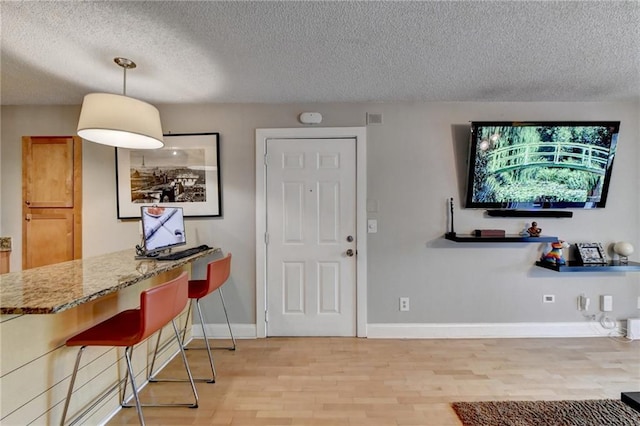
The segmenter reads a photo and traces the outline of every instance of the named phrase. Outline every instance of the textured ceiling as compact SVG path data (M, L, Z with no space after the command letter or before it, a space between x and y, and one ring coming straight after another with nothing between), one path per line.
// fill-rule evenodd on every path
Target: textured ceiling
M3 105L48 104L80 104L85 94L96 91L122 93L122 70L113 63L114 56L130 57L139 66L127 74L127 94L154 103L426 101L640 101L640 0L628 1L541 1L313 2L189 1L1 2L1 101Z

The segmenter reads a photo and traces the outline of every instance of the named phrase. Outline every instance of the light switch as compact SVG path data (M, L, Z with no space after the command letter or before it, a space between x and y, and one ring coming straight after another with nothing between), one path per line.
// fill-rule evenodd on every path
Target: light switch
M368 234L369 233L377 233L377 220L375 219L369 219L367 223Z

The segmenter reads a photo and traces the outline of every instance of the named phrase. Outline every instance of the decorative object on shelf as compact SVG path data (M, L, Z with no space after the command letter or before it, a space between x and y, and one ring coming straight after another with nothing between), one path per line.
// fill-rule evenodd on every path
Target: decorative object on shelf
M454 228L454 212L453 201L453 197L451 197L449 201L450 213L450 231L446 234L450 236L455 236L456 234Z
M504 237L507 235L506 234L505 230L497 229L478 229L474 230L473 235L477 237Z
M126 96L126 70L136 68L136 63L126 58L117 57L113 60L118 66L122 67L124 72L123 95L119 95L107 93L90 93L84 97L77 129L78 135L84 139L93 142L116 147L134 149L155 149L163 147L164 143L159 111L152 105L134 98Z
M583 264L606 264L607 262L606 254L601 243L577 243L576 245L579 257Z
M632 244L628 242L621 241L615 243L613 247L614 252L619 255L621 264L628 264L628 257L634 252L634 248Z
M537 222L533 221L531 225L527 230L527 233L532 237L539 237L542 231L542 229L537 226Z
M550 244L550 250L541 257L541 261L551 263L557 265L566 265L563 249L569 248L569 244L563 240L559 240Z

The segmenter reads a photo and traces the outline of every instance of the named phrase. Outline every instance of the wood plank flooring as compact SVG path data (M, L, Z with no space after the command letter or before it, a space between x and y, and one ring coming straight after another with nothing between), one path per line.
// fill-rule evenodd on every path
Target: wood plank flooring
M254 340L240 340L236 351L214 350L218 378L215 384L197 383L200 400L199 408L142 408L148 425L425 425L441 426L461 425L449 404L454 401L495 400L541 400L619 398L622 391L640 391L640 341L626 342L619 338L401 340L342 338L270 338ZM146 397L188 397L188 384L157 383L146 386L142 393ZM194 376L206 374L208 365L205 351L187 351ZM136 409L122 409L108 425L137 424ZM177 357L160 375L185 374Z

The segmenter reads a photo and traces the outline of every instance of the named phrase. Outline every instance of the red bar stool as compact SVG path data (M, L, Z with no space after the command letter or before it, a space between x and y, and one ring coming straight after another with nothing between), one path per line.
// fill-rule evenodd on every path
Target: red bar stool
M68 391L60 425L64 425L74 384L80 363L81 357L86 347L91 346L106 346L125 347L125 356L127 367L127 374L124 379L124 386L121 405L126 408L125 399L127 380L131 380L133 395L138 416L141 425L145 424L141 406L185 406L193 408L198 407L198 397L194 382L180 338L178 329L174 319L182 312L188 301L188 274L184 271L180 276L163 284L155 286L143 291L140 295L140 308L124 311L66 340L66 346L80 346L76 360ZM131 360L133 347L164 327L170 322L173 326L176 340L178 344L194 397L194 403L158 404L141 404L136 384ZM75 419L72 424L79 420L111 392L121 384L122 379L112 389L108 391Z
M202 328L205 345L204 347L194 347L184 348L185 350L202 349L206 348L212 373L212 378L199 378L193 380L215 383L216 373L211 349L205 329L205 323L200 304L200 300L216 290L219 292L228 327L232 341L232 346L223 348L222 349L236 350L236 341L233 334L228 315L222 290L223 284L227 281L230 273L232 253L229 253L222 258L211 261L207 266L207 275L206 279L200 280L190 280L188 293L192 303L189 306L187 313L187 319L191 312L191 307L195 303ZM155 349L148 378L149 381L182 381L184 380L166 379L158 379L154 377L153 369L160 339L160 334L158 336ZM186 325L182 332L182 343L184 347L186 332Z

